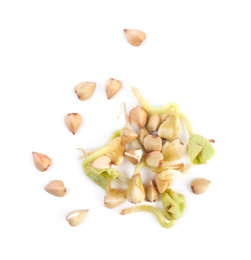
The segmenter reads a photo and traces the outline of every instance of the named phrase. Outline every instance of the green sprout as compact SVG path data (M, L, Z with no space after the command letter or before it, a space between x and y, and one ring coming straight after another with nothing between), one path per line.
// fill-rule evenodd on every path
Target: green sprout
M189 139L187 144L188 148L188 153L190 160L193 164L204 164L210 159L214 156L215 151L213 146L212 145L207 139L202 136L197 134L193 134Z
M183 122L184 122L190 136L188 140L187 147L189 157L191 162L196 165L200 164L204 164L210 159L214 156L215 151L214 148L210 142L204 137L200 135L196 134L194 134L190 121L187 116L183 113L180 113L180 117Z
M170 219L176 220L180 218L184 214L185 206L186 208L186 203L184 195L181 194L176 192L169 188L165 191L165 192L161 194L161 202L162 200L164 214L167 219L172 220Z

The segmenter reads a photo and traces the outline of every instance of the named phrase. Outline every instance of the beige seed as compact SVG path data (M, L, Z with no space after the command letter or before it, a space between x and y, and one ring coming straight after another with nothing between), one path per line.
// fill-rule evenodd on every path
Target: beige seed
M105 88L108 100L109 99L110 99L119 92L122 86L122 83L120 81L113 78L109 78L106 82Z
M150 202L154 202L159 200L159 194L152 180L150 180L145 184L146 200Z
M138 173L133 175L128 185L126 192L127 200L132 203L140 203L144 201L145 197L145 190L143 184L141 180L141 175Z
M124 145L128 144L129 143L133 140L137 138L138 136L139 135L130 129L126 127L124 127L123 129L122 127L121 134L121 144Z
M152 151L154 152L147 153L145 156L145 161L148 166L153 167L161 167L163 163L163 156L161 152L157 151Z
M148 135L149 135L149 133L147 129L145 128L140 128L138 132L138 140L141 145L143 145L144 138Z
M173 178L171 174L168 174L168 170L164 171L160 173L155 175L155 180L157 188L159 192L160 193L162 194L163 193L167 190L168 186L169 188L173 182Z
M144 138L143 145L144 147L147 152L156 151L161 151L162 149L162 139L160 137L153 135L148 135Z
M104 202L105 207L109 208L110 209L114 208L118 206L126 200L126 190L118 189L110 189L110 191L105 193Z
M196 195L204 193L208 188L211 182L210 181L203 178L196 178L198 179L194 179L191 183L191 188L194 194L196 194Z
M63 181L59 180L54 180L50 182L44 189L49 193L53 195L58 197L62 197L65 196L66 192L66 189L64 185Z
M84 101L89 99L93 94L96 88L96 83L90 82L80 82L74 89L74 90L77 95L79 100Z
M130 121L136 126L140 128L143 128L145 125L147 121L148 114L147 113L142 107L138 106L134 108L130 111L129 116Z
M131 45L136 47L140 46L146 37L146 35L143 31L135 29L124 29L124 32L126 37L128 41Z
M159 115L155 113L156 114L152 114L149 118L147 124L147 128L149 132L153 132L157 131L161 123L161 119Z
M125 157L133 164L135 165L139 163L141 159L142 155L142 150L138 148L133 149L129 150L124 153Z
M171 162L179 159L185 156L185 155L187 151L187 146L183 143L177 139L170 142L167 141L163 146L162 149L162 153L164 157L164 161L167 162Z
M89 210L75 210L71 212L67 215L66 219L71 226L73 227L77 226L82 222Z
M82 122L82 118L80 114L78 113L70 113L65 116L65 124L68 129L73 133L74 136L75 134L79 128Z
M33 156L34 163L36 168L40 171L43 172L47 170L50 165L51 167L52 161L47 155L45 155L40 153L34 152L32 152Z

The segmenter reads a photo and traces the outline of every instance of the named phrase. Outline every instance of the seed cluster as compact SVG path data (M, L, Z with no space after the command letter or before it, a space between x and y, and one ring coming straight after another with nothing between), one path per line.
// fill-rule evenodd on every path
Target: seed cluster
M174 191L170 187L174 181L173 176L184 176L188 171L191 166L185 166L183 162L177 164L177 160L181 159L188 153L192 165L200 164L204 164L214 156L214 149L210 141L200 135L194 134L189 120L185 114L180 112L178 104L174 103L170 103L162 107L154 107L144 99L137 89L133 87L132 89L135 96L140 104L130 110L128 115L124 103L124 107L126 122L126 126L121 129L114 132L106 145L97 150L88 153L83 150L85 154L80 158L84 158L82 166L84 171L89 178L106 191L104 199L104 203L106 207L111 209L116 207L126 200L134 204L138 204L144 201L153 202L158 201L160 197L163 205L163 212L154 206L146 205L135 206L121 211L121 215L139 211L148 211L155 215L160 224L166 228L173 226L174 222L182 216L186 207L185 196ZM123 161L125 156L136 168L130 179L123 175L111 167L114 165L120 165ZM191 189L194 194L200 194L205 192L210 182L200 178L193 181L191 185ZM144 184L142 183L140 171L142 167L146 167L151 171L156 173L154 180L151 180ZM185 123L187 129L190 136L186 144L182 142L178 139L181 120ZM112 183L116 178L127 185L127 190L110 188ZM128 145L133 146L135 149L128 149ZM132 130L133 126L139 129L136 131Z
M194 133L189 120L185 114L181 112L177 103L172 102L160 107L156 107L152 105L142 96L137 88L132 87L132 91L139 104L135 107L127 114L125 102L123 102L126 121L126 125L120 130L115 131L104 146L96 150L90 152L80 149L84 154L79 159L84 159L82 163L83 170L88 177L105 191L104 202L105 207L111 209L116 207L126 200L137 205L145 200L152 203L161 199L163 207L163 211L153 206L147 205L139 205L124 209L121 212L122 216L133 212L144 211L153 213L163 228L168 228L172 227L176 220L182 216L186 207L186 203L184 195L173 191L170 187L174 181L173 176L181 177L187 173L191 166L185 166L183 162L176 162L188 154L192 165L204 164L214 156L214 149L212 144L215 140L209 140L200 135ZM77 96L80 101L85 101L91 98L96 88L96 83L92 82L81 82L74 89ZM145 33L139 30L125 29L124 32L127 39L130 44L136 47L140 46L146 37ZM80 114L76 113L70 113L65 116L65 126L75 135L82 123L82 118ZM49 193L58 197L64 197L67 191L62 180L52 180L44 189ZM46 155L37 152L33 152L33 156L35 167L42 172L46 171L52 164L52 160ZM122 87L122 82L113 78L109 78L105 84L105 89L108 100L112 98L119 92ZM82 222L89 210L73 210L67 215L66 219L71 226L77 226ZM194 194L200 194L206 191L211 181L201 178L192 181L191 185L191 189ZM117 166L121 164L125 158L136 167L130 179L112 167ZM142 167L146 167L151 171L155 173L155 178L144 184L142 183L140 171ZM186 144L179 140L180 124L181 120L185 124L189 137ZM127 189L114 188L110 187L115 179L127 185ZM138 128L137 131L133 131L132 126Z

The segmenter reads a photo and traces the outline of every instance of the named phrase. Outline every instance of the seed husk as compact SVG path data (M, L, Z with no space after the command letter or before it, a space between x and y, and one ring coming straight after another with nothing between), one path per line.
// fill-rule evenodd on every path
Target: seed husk
M118 189L110 189L110 191L105 193L104 202L105 207L109 208L110 209L114 208L118 206L123 203L126 199L126 190Z
M128 185L128 187L126 191L127 200L132 203L140 203L144 201L145 197L145 190L141 180L141 175L138 173L133 175Z
M132 123L136 126L140 128L143 128L145 125L147 121L148 115L146 111L141 107L139 106L137 106L131 110L129 114L129 118Z
M196 195L204 193L208 188L211 182L212 181L207 180L203 178L196 178L198 179L194 179L191 183L191 188L194 194L196 194Z
M124 32L126 37L128 41L131 45L136 47L140 46L146 37L146 35L143 31L135 29L124 29Z
M78 113L70 113L65 116L65 124L67 128L71 131L74 136L75 134L79 128L82 122L82 118L80 114Z
M141 145L143 145L144 138L148 135L149 135L149 131L145 128L140 128L138 132L138 140Z
M150 202L154 202L159 200L159 194L152 180L150 180L145 184L146 200Z
M174 140L178 138L179 128L179 117L175 111L172 111L168 113L168 116L163 123L159 126L158 133L159 137L163 138L169 141L170 141Z
M124 145L128 144L129 143L133 140L137 138L138 136L139 135L130 129L126 127L124 127L123 129L122 127L121 134L121 144Z
M167 141L163 146L162 149L162 153L164 157L164 161L167 162L171 162L179 159L185 156L185 155L187 151L187 146L183 143L177 139L170 142Z
M83 220L88 212L90 210L75 210L71 212L67 215L66 219L72 227L78 226Z
M113 78L109 78L106 82L105 88L108 100L110 99L119 92L122 86L122 83L120 81Z
M153 132L157 131L161 123L161 119L159 115L155 113L153 114L152 114L149 118L147 122L147 124L146 128L147 128L149 132Z
M84 101L89 99L93 94L96 88L96 83L92 82L80 82L74 89L74 90L77 95L79 100Z
M111 160L112 164L117 166L121 164L123 162L124 158L125 147L121 142L121 137L118 137L110 143L111 149L110 151L105 154L111 158Z
M54 180L50 182L44 189L49 193L53 195L58 197L62 197L65 196L66 192L66 189L64 185L63 181L59 180Z
M144 138L143 145L144 147L147 152L156 151L161 151L162 149L162 139L159 137L155 135L148 135Z
M173 178L171 174L168 174L168 170L164 171L160 173L155 175L155 180L157 188L159 192L160 193L162 194L163 193L167 190L168 186L169 188L173 182Z
M49 165L50 167L52 163L52 160L46 155L40 153L34 152L32 152L33 156L33 158L35 166L39 171L44 172L48 169Z
M125 157L133 164L135 165L139 163L141 159L142 155L142 150L138 148L133 149L129 150L124 153Z
M161 152L157 151L152 151L154 152L147 153L145 156L145 161L148 166L153 167L161 167L163 163L163 156Z

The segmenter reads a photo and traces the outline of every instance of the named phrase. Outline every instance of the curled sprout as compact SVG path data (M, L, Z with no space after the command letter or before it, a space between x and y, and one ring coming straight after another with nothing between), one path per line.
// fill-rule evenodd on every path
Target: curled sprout
M122 136L121 135L121 130L117 130L113 132L106 144L107 146L109 144L118 137Z
M182 112L180 112L180 118L184 123L189 134L189 136L193 135L194 134L192 128L191 123L188 117Z
M136 165L134 172L134 175L138 174L140 172L141 168L146 166L146 164L144 160L142 161Z
M124 209L119 213L122 215L129 214L135 212L147 212L151 213L155 216L162 227L167 228L171 228L173 225L175 221L174 219L170 219L170 221L168 222L166 222L166 219L162 212L158 209L152 206L148 205L138 205L140 206L136 206Z
M171 102L161 107L157 107L152 105L140 94L139 90L135 87L131 87L134 95L143 108L149 113L153 114L155 113L161 115L167 112L168 112L173 109L177 112L179 111L179 107L177 103L175 102Z

